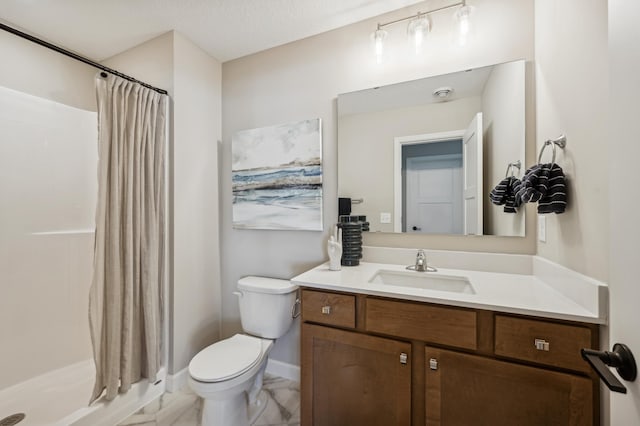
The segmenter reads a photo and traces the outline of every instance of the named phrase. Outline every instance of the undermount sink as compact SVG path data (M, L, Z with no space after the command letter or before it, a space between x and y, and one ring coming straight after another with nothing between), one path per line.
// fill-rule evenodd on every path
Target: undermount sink
M378 270L369 281L371 283L393 286L424 289L460 293L475 294L473 287L466 277L438 274L433 274L429 272L417 272L386 270Z

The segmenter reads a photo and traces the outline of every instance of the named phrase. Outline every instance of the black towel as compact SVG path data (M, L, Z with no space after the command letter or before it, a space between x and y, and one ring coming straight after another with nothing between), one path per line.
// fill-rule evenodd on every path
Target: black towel
M513 176L509 176L504 179L497 185L492 190L489 195L489 197L492 203L498 205L504 205L504 213L517 213L517 209L520 205L520 200L515 195L515 188L520 185L520 180Z
M539 214L554 213L559 214L564 212L566 208L566 189L565 176L561 167L554 163L547 163L545 164L538 164L531 167L526 171L520 184L515 188L516 196L521 203L532 202L538 202L537 210Z

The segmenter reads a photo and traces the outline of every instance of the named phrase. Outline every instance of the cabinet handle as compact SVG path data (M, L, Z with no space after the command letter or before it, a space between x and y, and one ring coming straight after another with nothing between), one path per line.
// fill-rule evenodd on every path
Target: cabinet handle
M534 345L537 350L542 351L549 351L549 342L543 339L535 339L534 341Z
M429 361L429 368L432 370L437 370L438 368L438 363L437 359L433 358L432 357Z
M329 315L331 312L331 306L323 306L321 310L321 313L325 315Z
M403 352L403 353L400 354L400 363L403 364L407 364L408 356L407 354Z

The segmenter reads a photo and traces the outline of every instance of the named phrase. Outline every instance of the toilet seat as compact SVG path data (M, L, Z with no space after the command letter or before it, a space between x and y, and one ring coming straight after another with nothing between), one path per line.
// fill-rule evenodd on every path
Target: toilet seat
M225 381L241 375L252 367L262 359L262 349L263 351L262 339L241 334L237 334L229 338L210 345L198 353L191 361L189 365L189 373L192 378L200 382L211 383Z

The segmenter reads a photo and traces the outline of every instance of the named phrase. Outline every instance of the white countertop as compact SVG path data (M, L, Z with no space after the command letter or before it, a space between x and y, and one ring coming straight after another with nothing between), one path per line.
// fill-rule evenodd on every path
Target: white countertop
M379 263L361 262L359 266L353 267L342 266L341 271L330 271L327 262L293 278L292 282L300 286L312 288L372 295L439 304L489 310L558 319L600 324L606 324L606 313L593 311L584 306L598 306L598 300L585 302L584 297L596 297L587 288L583 297L571 298L564 294L534 275L439 268L437 272L411 272L416 274L443 275L466 277L474 288L476 294L471 294L387 285L369 282L378 270L407 272L404 265Z

